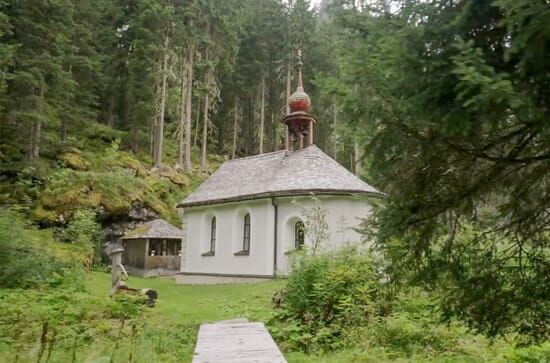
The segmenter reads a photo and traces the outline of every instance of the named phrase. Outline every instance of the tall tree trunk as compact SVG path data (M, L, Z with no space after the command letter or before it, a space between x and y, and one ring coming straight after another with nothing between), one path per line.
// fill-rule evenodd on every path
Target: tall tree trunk
M272 138L272 151L278 151L278 147L279 143L278 142L278 138L277 127L274 115L274 113L272 110L271 114L271 118Z
M204 100L203 123L202 145L201 146L201 157L200 166L202 172L206 171L207 167L207 146L208 126L209 96L207 90Z
M289 100L291 93L291 62L289 59L287 66L286 86L286 114L288 115L290 112Z
M131 149L134 154L137 154L139 150L138 130L138 128L136 127L132 127L131 132Z
M62 117L60 135L61 140L64 144L67 140L68 122L68 115L63 115ZM68 68L68 73L71 74L71 78L73 77L72 70L72 64L70 64Z
M32 142L31 159L39 157L40 153L40 148L42 129L42 115L35 122L32 131ZM43 108L44 96L44 88L40 88L39 92L40 104L39 108Z
M290 57L287 64L286 89L286 115L290 114L289 97L290 99L291 93L291 64ZM289 145L290 145L289 134L285 129L285 147Z
M236 155L237 140L238 126L238 97L235 97L234 119L233 130L233 139L232 146L231 159L234 159Z
M40 147L42 128L42 121L40 117L36 122L34 129L34 142L33 147L32 158L38 158L40 154Z
M114 95L110 95L109 99L108 103L109 102L107 110L106 122L107 126L108 126L112 128L114 127L114 104L115 100L114 99Z
M337 160L337 146L338 146L337 142L338 142L336 126L337 124L337 115L338 111L336 102L334 99L333 104L333 139L334 155L333 153L334 160Z
M28 140L28 145L26 155L27 159L31 160L33 157L34 144L35 130L34 132L35 126L35 121L32 121L30 125L29 135Z
M169 38L168 33L165 38L164 47L164 51L162 67L162 78L161 89L160 108L158 124L157 133L157 141L156 146L155 161L154 166L158 169L161 165L162 161L163 137L164 121L166 98L167 72L168 64L168 52Z
M197 108L195 124L195 128L193 146L196 147L197 147L198 143L198 134L200 127L200 121L202 102L200 95L197 104Z
M156 154L157 150L157 141L158 125L158 121L159 117L158 108L155 109L155 113L153 116L151 120L150 135L150 155L152 159L155 159Z
M364 152L362 148L360 146L358 142L354 142L354 156L355 166L354 170L356 176L361 176L363 172L362 164L362 160Z
M191 133L192 111L192 95L193 77L194 49L194 45L195 44L191 43L189 48L189 58L187 64L188 69L187 76L187 90L186 109L185 132L185 144L184 167L185 172L191 172L192 168L191 161Z
M265 76L266 75L262 74L261 85L261 103L260 118L260 122L259 149L259 153L261 154L263 153L264 137L265 114Z
M180 120L178 130L178 155L176 165L177 168L182 168L184 161L184 141L186 113L186 105L187 93L186 89L187 83L187 65L183 63L181 71L181 89L179 109L180 109Z
M159 85L158 79L155 79L154 92L155 111L153 116L150 121L149 138L149 153L151 158L154 159L155 157L156 150L157 132L156 134L158 122L159 106L158 108L159 101L158 97Z
M200 167L203 172L207 170L207 146L208 130L209 108L209 102L210 80L210 69L206 69L204 77L205 77L205 86L206 90L204 102L203 119L203 131L201 149L201 154ZM209 51L207 47L205 50L205 60L207 64L209 60Z

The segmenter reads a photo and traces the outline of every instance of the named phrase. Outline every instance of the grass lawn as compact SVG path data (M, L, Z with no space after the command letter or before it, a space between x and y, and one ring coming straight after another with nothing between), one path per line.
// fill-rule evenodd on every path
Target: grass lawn
M171 278L142 278L131 276L127 284L133 288L151 288L157 291L159 295L157 303L152 312L156 319L186 324L197 324L241 317L262 321L269 318L271 310L271 298L274 292L285 285L283 280L275 280L250 284L216 285L176 285ZM110 290L111 280L110 274L101 272L93 272L87 280L86 285L89 291L96 296L107 296Z
M256 321L267 321L272 314L271 299L274 292L284 286L285 282L281 280L275 280L250 284L216 285L193 286L189 285L177 285L171 278L142 278L130 276L128 286L134 288L151 288L156 290L159 296L156 306L148 310L144 317L140 334L131 344L128 331L124 334L113 362L126 362L131 351L135 352L133 362L191 362L199 324L243 317ZM110 274L102 272L93 272L88 277L85 284L89 293L100 298L108 298L111 281ZM105 357L109 351L100 346L94 348L90 346L85 354L89 362L104 361L98 357ZM95 354L93 350L103 350L102 354Z
M251 284L190 286L175 284L171 278L140 278L131 276L128 283L131 288L153 288L160 294L156 306L127 319L120 317L136 306L134 302L125 301L126 296L113 300L108 295L110 287L110 273L93 272L84 277L85 290L67 291L66 286L45 291L21 290L0 290L0 310L5 310L4 316L0 315L0 362L81 362L94 363L127 362L138 363L161 362L191 362L199 326L203 323L242 317L255 321L268 322L274 312L271 303L272 294L285 285L285 281L275 280ZM342 347L333 352L317 352L317 355L294 351L288 340L279 342L289 363L407 362L543 362L549 351L548 345L516 350L511 340L497 339L492 342L486 338L471 333L460 327L443 325L426 318L423 311L398 311L384 323L359 328L355 346ZM50 321L50 331L43 345L41 337L43 321ZM288 334L293 335L293 325L280 326L276 324L270 329L290 329Z
M285 285L285 280L273 280L264 282L248 284L214 285L176 285L171 278L143 278L131 276L127 284L133 288L152 288L158 292L159 298L156 305L147 316L146 325L156 331L164 329L168 333L168 329L177 329L182 326L187 326L193 336L183 336L183 340L179 342L183 347L183 362L191 361L191 357L199 324L241 317L245 317L251 320L267 322L272 313L271 298L273 293ZM319 356L309 356L300 352L285 352L285 356L290 363L311 363L315 362L346 363L354 359L346 352L341 352ZM109 273L99 272L92 272L85 283L89 292L99 297L107 297L112 279Z

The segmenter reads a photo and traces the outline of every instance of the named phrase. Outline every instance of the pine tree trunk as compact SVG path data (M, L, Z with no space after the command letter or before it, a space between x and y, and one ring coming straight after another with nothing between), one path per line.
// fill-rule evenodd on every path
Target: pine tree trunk
M157 151L157 146L156 148L157 142L158 120L158 108L155 108L155 115L154 113L152 120L151 118L150 137L150 155L152 159L154 159Z
M287 66L286 88L286 115L290 114L290 110L289 101L291 93L291 62L289 58ZM285 130L285 148L289 148L290 142L289 138L289 134L290 133Z
M273 131L272 132L272 150L274 151L278 151L278 146L279 144L278 139L278 135L276 123L275 118L273 111L271 113L271 126Z
M164 121L166 98L167 75L168 61L168 51L169 39L168 35L166 35L164 47L164 52L162 68L162 78L161 89L160 108L159 117L157 131L157 139L156 146L155 161L154 165L156 168L160 168L162 161L163 137Z
M158 121L158 97L159 83L156 79L154 87L154 93L155 111L150 123L149 138L149 154L152 159L154 159L156 152L156 141L157 135L156 133Z
M40 153L40 148L42 129L42 119L39 117L36 121L32 129L33 133L32 138L32 142L31 159L39 157ZM40 87L39 95L41 104L39 108L42 108L44 100L44 89Z
M201 153L200 168L204 173L207 169L207 146L208 130L209 108L209 102L210 80L210 69L206 69L204 77L205 77L205 86L206 90L205 94L203 116L203 129L201 149ZM205 50L205 60L207 64L209 60L209 51L207 47Z
M186 75L187 71L187 67L184 63L181 70L181 89L179 109L180 109L180 120L178 130L178 156L176 166L178 168L182 168L184 161L184 137L185 131L186 109L186 95L187 93L186 88L187 84Z
M40 145L42 129L42 120L38 119L36 122L34 129L34 140L33 147L32 158L38 158L40 154Z
M136 154L137 154L139 150L138 129L135 127L134 126L131 130L131 148L133 153Z
M63 114L61 124L60 136L62 143L65 143L67 141L68 123L68 116ZM68 68L68 72L71 74L71 78L73 77L72 70L72 64L70 64Z
M356 177L357 176L361 176L363 172L362 164L362 160L364 152L363 151L359 144L360 143L355 142L354 145L354 154L355 168L354 168Z
M109 98L109 103L107 113L106 122L107 126L111 127L112 129L114 126L114 97L112 94Z
M262 75L261 86L261 105L260 116L259 147L259 153L261 154L263 153L264 137L265 114L265 75Z
M237 138L238 128L238 97L235 97L234 121L233 128L233 139L232 146L231 159L234 159L236 155Z
M198 134L200 127L200 119L201 113L200 113L202 105L202 101L200 96L197 103L197 108L195 124L195 129L193 145L195 147L197 147L198 141Z
M31 160L33 157L34 141L35 133L34 128L35 130L35 123L33 120L30 125L29 135L28 140L28 146L26 154L27 159Z
M334 149L334 153L333 156L336 161L337 157L337 146L338 148L337 141L338 143L337 137L337 135L338 137L336 128L337 122L337 106L336 101L333 101L333 138L334 146L333 144Z
M203 172L207 170L207 144L208 128L208 124L209 96L207 91L204 101L203 122L203 132L202 136L201 155L200 167Z
M192 42L189 51L189 58L187 64L188 69L187 76L187 90L186 109L185 132L185 144L184 167L185 172L191 172L192 168L191 161L191 142L192 102L193 74L194 50L194 46Z
M289 59L287 66L286 88L286 113L287 115L290 113L289 100L291 93L291 63Z

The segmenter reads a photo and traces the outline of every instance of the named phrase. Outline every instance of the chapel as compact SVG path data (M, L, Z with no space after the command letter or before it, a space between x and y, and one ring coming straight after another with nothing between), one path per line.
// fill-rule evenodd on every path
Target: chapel
M207 277L212 277L211 282L233 281L238 278L269 278L289 274L289 257L294 250L312 246L313 242L304 227L305 218L308 208L321 207L325 213L327 239L325 248L335 248L360 243L362 237L355 229L371 214L370 201L383 196L380 192L353 174L321 150L314 144L313 131L316 121L315 117L309 113L312 101L303 88L301 65L299 60L296 91L289 97L289 112L282 121L287 126L286 149L227 161L193 192L178 205L183 211L183 230L181 272L178 281L184 283L208 283Z

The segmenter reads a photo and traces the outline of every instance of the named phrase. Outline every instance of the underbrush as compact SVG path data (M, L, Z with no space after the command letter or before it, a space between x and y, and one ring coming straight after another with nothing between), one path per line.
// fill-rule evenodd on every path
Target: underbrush
M301 353L291 353L292 361L313 361L371 362L400 360L417 361L543 362L550 360L550 343L520 347L521 337L511 335L490 339L471 331L463 324L457 321L443 323L438 308L440 301L435 294L412 288L402 288L395 292L392 285L387 283L379 268L376 260L369 252L351 249L312 256L302 253L297 255L286 288L277 294L279 304L269 329L284 351Z
M26 223L21 215L5 208L0 210L0 362L74 362L91 361L122 362L181 361L182 357L189 357L197 326L166 321L161 324L151 318L155 311L146 306L147 297L121 294L110 299L107 286L100 295L94 294L86 287L87 273L94 251L91 236L98 231L87 213L81 212L63 233L66 242L55 242L52 230L39 230ZM110 275L105 275L107 282Z
M27 225L20 214L5 208L0 208L0 288L28 288L53 287L76 281L84 275L83 266L85 266L93 253L89 245L76 243L61 243L55 242L52 230L39 230Z
M123 295L98 297L77 286L65 286L61 288L38 290L0 290L0 361L39 362L80 362L84 361L105 362L150 362L154 361L171 362L181 361L183 357L189 356L193 347L197 326L188 324L170 323L157 324L151 317L154 313L154 309L147 307L142 296Z

